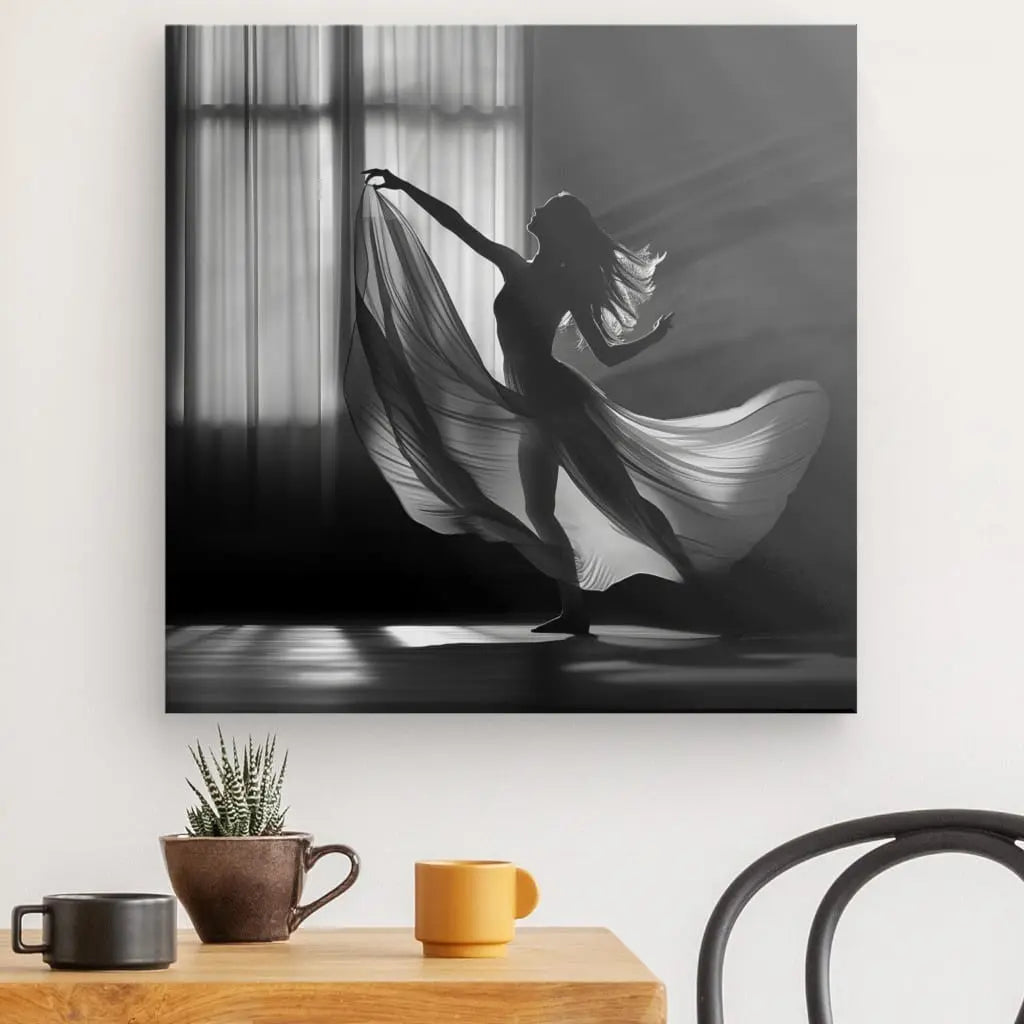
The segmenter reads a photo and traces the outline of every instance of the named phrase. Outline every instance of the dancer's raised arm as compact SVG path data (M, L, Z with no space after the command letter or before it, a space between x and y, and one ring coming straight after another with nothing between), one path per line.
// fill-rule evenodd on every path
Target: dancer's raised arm
M446 203L416 187L384 168L371 168L363 171L369 184L371 178L382 178L372 187L404 191L415 202L440 224L482 256L497 266L505 276L525 262L520 254L509 247L491 240L466 221L458 211Z

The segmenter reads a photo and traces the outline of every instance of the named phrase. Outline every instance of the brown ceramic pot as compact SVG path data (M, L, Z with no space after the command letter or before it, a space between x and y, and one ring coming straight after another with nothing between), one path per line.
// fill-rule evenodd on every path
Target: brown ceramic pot
M336 844L314 846L310 834L289 832L274 836L244 837L197 837L174 835L160 837L163 853L173 890L186 910L201 940L208 943L253 942L284 940L311 914L342 894L355 883L360 868L357 854L347 846ZM307 871L324 855L338 852L349 858L351 866L346 879L309 905L299 905Z

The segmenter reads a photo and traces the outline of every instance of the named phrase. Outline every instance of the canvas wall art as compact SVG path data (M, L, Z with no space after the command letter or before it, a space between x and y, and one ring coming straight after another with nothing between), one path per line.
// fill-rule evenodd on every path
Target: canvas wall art
M166 32L166 583L166 710L183 712L855 710L856 688L856 32L847 26L364 26L172 26Z

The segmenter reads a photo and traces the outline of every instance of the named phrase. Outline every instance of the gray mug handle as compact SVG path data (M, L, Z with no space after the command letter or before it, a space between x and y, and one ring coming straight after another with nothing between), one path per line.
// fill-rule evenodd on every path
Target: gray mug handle
M36 914L45 915L49 913L48 908L42 905L20 905L13 908L11 919L11 940L13 952L20 954L27 954L46 953L50 945L46 943L36 944L25 944L22 938L22 928L23 918L30 914Z

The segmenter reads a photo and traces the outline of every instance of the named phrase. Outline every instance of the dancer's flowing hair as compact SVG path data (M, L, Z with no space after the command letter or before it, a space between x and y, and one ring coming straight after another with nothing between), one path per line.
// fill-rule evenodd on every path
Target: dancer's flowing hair
M647 245L634 251L613 238L596 223L586 205L571 193L561 192L546 204L544 244L554 246L568 275L572 306L560 325L564 328L577 326L581 317L591 320L607 341L614 345L636 326L638 307L654 294L654 272L666 254L653 254Z

